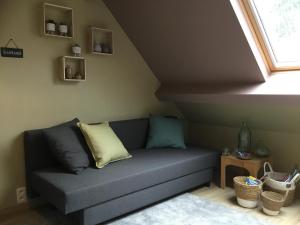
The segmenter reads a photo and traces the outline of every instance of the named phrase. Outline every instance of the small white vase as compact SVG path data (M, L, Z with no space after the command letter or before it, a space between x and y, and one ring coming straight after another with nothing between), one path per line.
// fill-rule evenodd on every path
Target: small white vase
M62 35L66 36L68 32L68 26L66 25L59 25L59 29L60 35Z
M72 49L73 55L78 57L81 56L81 47L79 46L73 46Z
M100 43L96 42L94 46L94 51L97 52L101 53L102 51L102 47Z
M65 69L66 78L68 79L72 79L72 69L70 65L67 65Z
M46 31L50 33L54 33L56 30L56 24L54 23L47 23L46 26Z

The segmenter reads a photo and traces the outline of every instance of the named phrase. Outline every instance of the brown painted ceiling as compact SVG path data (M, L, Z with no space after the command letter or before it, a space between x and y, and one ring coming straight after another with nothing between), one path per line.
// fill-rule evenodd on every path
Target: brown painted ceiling
M162 84L203 84L210 83L214 84L239 83L251 83L264 82L263 77L237 19L233 10L228 0L165 0L161 1L139 0L104 0L116 18Z

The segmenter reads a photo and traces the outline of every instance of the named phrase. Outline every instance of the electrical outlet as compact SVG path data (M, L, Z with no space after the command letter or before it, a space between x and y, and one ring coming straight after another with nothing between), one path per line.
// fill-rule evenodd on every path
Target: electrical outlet
M27 200L26 188L24 187L20 187L16 189L16 191L17 203L20 204L26 202Z

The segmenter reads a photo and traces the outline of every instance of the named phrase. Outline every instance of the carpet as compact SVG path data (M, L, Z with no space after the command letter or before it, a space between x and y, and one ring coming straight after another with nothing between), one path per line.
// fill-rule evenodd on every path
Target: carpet
M245 213L229 207L225 205L213 202L192 194L187 193L136 212L107 223L104 225L272 225ZM72 222L68 221L67 218L61 215L55 210L44 209L38 213L45 219L45 223L39 223L39 225L72 225Z
M271 225L254 217L217 203L203 199L197 196L187 193L143 210L118 220L105 225Z

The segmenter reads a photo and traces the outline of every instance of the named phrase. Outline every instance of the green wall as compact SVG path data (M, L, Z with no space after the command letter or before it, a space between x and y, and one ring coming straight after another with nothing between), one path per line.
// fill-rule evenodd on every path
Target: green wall
M177 114L178 112L175 106L159 102L154 93L159 84L154 75L102 1L94 0L64 0L56 1L50 0L46 2L65 5L73 8L75 23L75 40L69 40L57 38L46 38L41 36L42 18L42 0L1 0L0 7L0 42L2 46L12 37L20 47L24 49L25 59L17 59L0 57L0 122L2 131L0 137L0 209L16 205L16 188L25 185L23 138L22 134L24 130L46 127L54 125L77 117L86 122L97 122L107 120L115 120L142 117L157 113ZM75 42L81 44L87 63L87 81L79 83L65 83L60 80L59 57L70 54L70 46ZM93 56L86 53L88 30L88 26L97 26L112 29L114 33L115 55L110 57Z
M189 121L189 138L192 143L213 148L223 149L225 146L234 149L237 145L239 128L242 121L246 121L252 131L253 143L257 143L258 140L262 140L266 146L270 149L272 156L275 170L282 171L288 171L293 168L296 163L300 167L300 106L278 105L244 104L177 104Z

